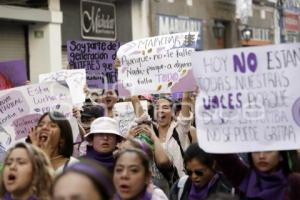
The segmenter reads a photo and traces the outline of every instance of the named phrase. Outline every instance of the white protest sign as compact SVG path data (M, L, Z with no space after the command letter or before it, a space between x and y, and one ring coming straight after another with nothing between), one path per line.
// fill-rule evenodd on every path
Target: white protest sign
M29 129L35 126L38 120L43 113L55 110L64 114L68 117L72 115L72 101L70 93L68 87L64 85L57 82L49 82L47 83L37 84L33 84L1 91L0 94L0 116L1 136L0 138L4 138L5 141L0 140L0 146L8 147L12 142L19 140L28 136ZM10 135L8 138L5 136Z
M134 122L134 120L136 117L132 103L133 102L119 102L121 103L116 103L114 106L115 111L117 112L117 116L116 118L119 124L120 133L124 136L126 136L129 129ZM148 111L147 105L147 101L140 101L140 102L145 113L149 112Z
M86 83L86 74L85 69L79 69L75 70L62 70L50 73L42 74L39 75L39 81L40 83L44 82L55 81L66 81L69 87L72 98L73 104L79 104L84 102L85 100L84 87Z
M193 32L189 33L180 33L160 36L142 39L130 42L121 46L117 53L116 67L118 67L118 89L121 96L139 95L160 93L168 93L188 91L192 91L195 89L196 85L192 71L191 58L191 54L196 46L198 41L202 41L199 38L199 33Z
M200 94L197 98L196 105L196 119L198 138L200 145L205 151L219 153L248 152L270 150L277 150L300 149L300 81L299 77L300 71L300 43L286 44L223 50L196 52L192 54L193 71L200 90Z

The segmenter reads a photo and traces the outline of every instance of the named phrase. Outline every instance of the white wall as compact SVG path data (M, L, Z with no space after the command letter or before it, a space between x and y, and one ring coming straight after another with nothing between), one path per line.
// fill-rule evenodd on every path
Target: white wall
M29 26L29 52L30 74L31 80L33 83L38 82L38 74L45 73L62 69L61 58L61 28L59 24L48 23L50 24L41 24L33 25ZM35 35L36 31L43 32L43 37L38 39Z
M150 0L132 0L132 36L133 40L134 40L151 36L150 35L150 11Z
M30 74L30 78L33 83L38 82L38 78L39 74L44 73L55 71L62 69L62 60L61 39L61 35L62 13L59 11L60 7L60 0L49 0L49 6L51 18L49 23L38 23L34 25L29 25L29 52ZM42 37L36 37L36 32L42 33Z

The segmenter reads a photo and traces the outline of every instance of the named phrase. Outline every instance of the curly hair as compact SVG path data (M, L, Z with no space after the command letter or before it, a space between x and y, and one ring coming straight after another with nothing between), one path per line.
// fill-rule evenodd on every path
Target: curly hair
M30 189L31 191L31 196L35 197L37 199L46 200L50 199L50 190L54 177L54 170L51 165L50 161L46 154L41 150L33 145L26 143L18 143L13 146L13 147L9 149L6 156L4 160L4 164L7 161L11 154L13 150L18 149L16 148L21 148L25 149L28 154L31 164L32 162L33 172L33 176ZM4 165L3 169L1 173L0 188L0 197L3 198L3 197L7 191L4 185L3 180L3 172L6 166Z

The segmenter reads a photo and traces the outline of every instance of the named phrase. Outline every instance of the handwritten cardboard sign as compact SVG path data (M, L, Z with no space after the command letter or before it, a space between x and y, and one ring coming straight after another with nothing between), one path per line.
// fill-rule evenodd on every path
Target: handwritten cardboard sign
M10 88L24 85L27 80L26 68L25 63L23 60L16 60L12 61L0 62L0 90L6 89Z
M67 117L72 115L72 102L70 94L69 89L62 84L55 82L48 82L50 83L33 84L26 86L18 87L1 91L0 94L0 127L6 131L1 131L1 135L0 139L3 135L4 136L2 132L10 133L11 137L10 141L5 140L5 144L0 144L1 145L6 147L13 142L23 138L27 137L29 129L34 126L37 122L39 118L43 113L55 110L59 112L64 113ZM1 139L0 143L2 143Z
M115 62L118 68L119 92L120 95L125 96L145 94L154 93L152 94L188 91L194 90L196 85L192 72L191 55L197 45L197 41L200 41L198 33L194 32L189 33L180 33L147 38L130 42L121 46L117 54L118 60Z
M192 59L194 74L200 89L200 94L197 99L196 104L196 120L199 143L202 148L209 152L223 153L274 150L300 149L300 84L299 80L300 68L300 43L290 44L272 45L260 47L241 48L200 52L196 52L192 55Z
M68 41L67 44L68 58L69 64L71 69L86 69L87 77L87 83L90 88L99 88L108 89L106 88L113 89L117 81L117 71L114 66L114 61L116 57L116 53L120 45L120 42L103 42L81 41Z
M39 75L39 81L40 83L45 82L58 81L66 81L70 90L70 91L72 98L73 104L79 104L84 102L85 100L84 87L86 83L86 74L85 69L80 69L76 70L62 70L55 72L50 73L42 74Z
M119 124L120 133L124 136L126 136L129 129L134 122L135 117L136 118L132 104L132 102L119 102L121 103L116 103L114 106L114 108L117 113L117 117L116 118ZM148 111L147 105L147 101L141 101L141 104L145 113L149 112Z

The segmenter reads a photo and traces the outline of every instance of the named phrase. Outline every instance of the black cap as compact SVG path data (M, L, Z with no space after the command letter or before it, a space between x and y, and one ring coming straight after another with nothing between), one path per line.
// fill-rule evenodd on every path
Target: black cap
M104 108L102 106L98 105L88 105L83 107L83 112L82 110L81 116L87 118L94 118L103 117L105 113Z

